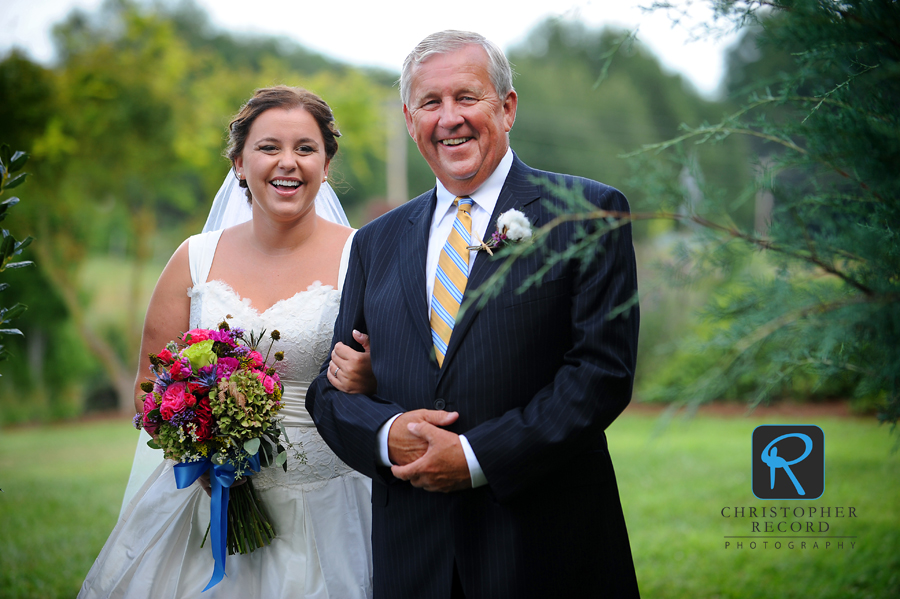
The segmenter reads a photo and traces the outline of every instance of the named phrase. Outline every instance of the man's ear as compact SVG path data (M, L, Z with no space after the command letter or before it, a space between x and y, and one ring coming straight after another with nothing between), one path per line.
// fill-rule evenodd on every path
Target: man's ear
M405 103L403 106L403 112L406 123L408 133L415 141L414 128L411 113Z
M503 103L505 130L508 133L512 128L516 117L517 105L517 93L512 89L507 95Z

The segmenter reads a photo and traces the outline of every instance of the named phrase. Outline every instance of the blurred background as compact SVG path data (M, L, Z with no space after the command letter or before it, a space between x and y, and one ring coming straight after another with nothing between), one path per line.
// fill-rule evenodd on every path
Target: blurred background
M10 356L0 372L0 424L71 418L93 412L131 409L131 394L144 310L158 274L178 243L201 228L213 197L229 167L222 154L228 120L257 87L279 83L306 86L330 102L343 135L332 179L355 227L433 186L435 179L404 129L396 82L403 57L420 38L442 27L467 27L502 42L515 68L520 104L511 144L524 162L543 169L586 176L621 188L637 210L645 204L647 191L625 152L678 135L680 124L714 121L733 109L731 97L747 80L777 69L784 56L762 56L753 45L753 29L737 33L726 28L695 42L698 24L712 19L709 6L689 6L692 19L673 22L666 11L642 12L635 5L608 11L591 2L562 3L556 11L529 2L515 18L506 7L479 12L477 3L463 3L453 15L425 13L413 3L378 3L377 17L361 4L330 3L312 8L291 2L262 2L263 11L223 2L144 2L136 0L97 2L13 2L2 15L3 46L0 64L0 141L30 154L27 183L15 190L23 200L15 209L14 230L37 238L25 254L37 267L6 272L5 305L20 302L29 308L15 323L25 336L5 338ZM642 365L637 396L659 370L656 355L698 324L690 309L705 300L703 286L657 295L649 283L642 327ZM752 145L738 138L719 145L700 148L695 157L708 180L738 198L753 174ZM637 224L636 244L643 267L657 258L659 236L672 232L672 223ZM751 227L759 208L752 198L734 207L733 218Z
M155 281L178 244L200 230L229 165L223 157L227 123L256 88L280 83L308 87L330 102L343 135L329 177L356 228L434 185L434 177L405 130L397 86L400 65L410 49L427 34L446 28L476 30L502 45L514 66L519 103L511 147L532 167L585 176L620 188L632 204L642 324L634 400L607 431L642 593L651 598L900 597L900 458L892 424L900 418L900 246L896 232L900 216L900 7L880 0L677 0L642 11L640 3L591 0L458 0L452 3L264 0L6 0L0 10L0 145L0 163L16 172L4 175L0 207L0 598L73 597L117 519L138 435L129 427L142 321ZM756 425L816 423L825 433L826 493L803 506L854 506L857 519L828 519L833 545L737 549L726 542L752 531L753 520L723 517L724 506L768 507L750 494L750 437ZM27 235L36 239L18 255L9 254ZM3 190L20 171L29 173L23 184ZM588 240L578 251L589 257L597 250ZM23 268L7 267L9 260L35 263ZM23 166L12 150L31 155Z

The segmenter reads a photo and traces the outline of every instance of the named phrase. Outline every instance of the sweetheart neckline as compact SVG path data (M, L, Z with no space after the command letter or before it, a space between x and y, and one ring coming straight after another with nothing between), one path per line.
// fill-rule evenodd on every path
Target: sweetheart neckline
M209 285L216 283L223 288L229 293L238 299L239 303L249 309L258 316L262 316L266 314L277 306L303 295L319 292L331 292L336 291L334 285L324 285L318 279L308 286L306 290L301 290L297 292L292 296L278 300L268 308L260 312L251 302L250 298L243 297L238 293L228 284L223 281L216 279L211 279L193 286L192 291L203 285Z

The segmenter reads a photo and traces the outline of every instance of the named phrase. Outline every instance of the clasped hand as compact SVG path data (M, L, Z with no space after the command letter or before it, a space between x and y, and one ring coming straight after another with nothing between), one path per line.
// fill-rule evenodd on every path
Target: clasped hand
M394 465L391 469L394 476L424 490L438 492L449 492L471 488L471 478L459 436L442 428L448 426L457 420L459 413L420 409L402 414L392 423L388 437L389 458Z
M458 420L458 413L423 409L402 414L392 424L389 434L389 456L393 464L392 471L395 477L409 481L412 485L430 491L447 492L471 488L471 478L459 436L443 428ZM327 369L327 378L334 387L345 393L370 394L376 392L377 384L371 365L369 336L354 330L353 337L364 349L360 352L340 342L335 345Z
M373 373L371 364L369 336L354 329L352 333L354 338L363 348L362 352L357 351L341 342L337 343L331 353L331 359L327 367L327 378L333 386L344 393L359 394L370 394L375 392L377 388L377 383Z

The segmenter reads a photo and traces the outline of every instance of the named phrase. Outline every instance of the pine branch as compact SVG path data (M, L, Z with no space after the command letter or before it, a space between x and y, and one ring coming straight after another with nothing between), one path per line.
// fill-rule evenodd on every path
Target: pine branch
M809 255L777 245L770 240L746 233L734 227L719 224L695 214L684 214L667 212L635 213L601 210L591 212L571 213L559 215L538 229L533 236L536 244L554 228L566 222L594 220L606 220L609 226L603 233L619 228L630 222L644 220L669 220L681 222L692 222L708 229L724 233L732 238L740 239L758 247L814 264L826 272L839 278L869 297L875 297L875 292L870 288L826 261L818 257L812 247ZM511 266L511 261L521 256L529 250L528 246L518 245L507 258L508 264L504 264L484 285L499 283ZM488 298L478 304L480 309Z
M780 329L814 314L824 314L838 309L855 305L870 303L886 303L900 300L900 294L886 294L878 296L854 296L849 299L813 305L784 314L755 329L752 334L745 337L733 346L737 353L731 361L732 362L753 345Z
M619 156L623 158L630 158L650 152L658 154L693 138L702 137L694 143L704 143L713 137L718 135L725 136L733 134L740 134L758 138L778 144L803 156L809 156L843 177L855 182L868 193L870 193L880 201L884 203L884 198L866 183L858 179L836 164L828 160L823 156L810 156L809 152L792 141L778 136L749 128L730 125L729 123L738 123L740 117L754 109L773 103L782 103L792 99L825 102L825 98L820 99L801 96L786 96L776 97L770 95L752 102L715 125L707 125L695 128L682 124L682 128L688 131L685 134L659 143L643 145L640 149Z

